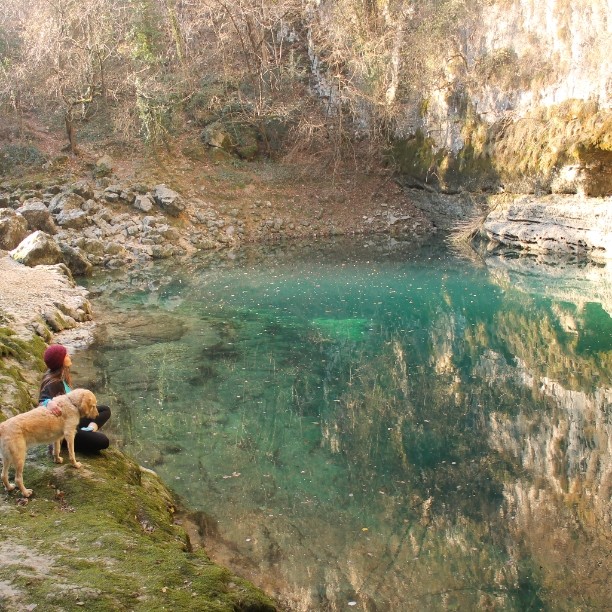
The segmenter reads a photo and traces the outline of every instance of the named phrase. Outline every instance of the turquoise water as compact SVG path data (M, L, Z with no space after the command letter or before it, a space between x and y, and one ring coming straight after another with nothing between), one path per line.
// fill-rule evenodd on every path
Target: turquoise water
M128 274L118 272L92 279L90 287L102 334L83 360L95 363L90 386L114 407L113 432L117 442L197 508L210 555L256 581L293 610L571 609L608 606L611 541L612 333L610 278L606 268L577 263L543 267L528 259L495 258L486 261L455 255L441 243L417 246L388 239L305 244L209 255L178 264L162 263Z

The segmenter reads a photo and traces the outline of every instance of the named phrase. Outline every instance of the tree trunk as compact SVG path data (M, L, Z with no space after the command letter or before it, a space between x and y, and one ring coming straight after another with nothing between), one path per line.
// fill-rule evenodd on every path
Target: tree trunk
M76 156L78 155L78 151L76 143L76 139L74 123L73 118L73 110L71 106L65 113L65 124L67 136L71 153Z
M174 41L178 60L180 65L184 68L185 60L185 47L178 18L174 4L171 0L165 0L165 4L172 36Z

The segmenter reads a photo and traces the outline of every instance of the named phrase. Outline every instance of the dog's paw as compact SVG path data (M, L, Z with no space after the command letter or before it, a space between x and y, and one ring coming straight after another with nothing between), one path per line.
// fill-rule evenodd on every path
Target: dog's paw
M9 485L5 486L6 490L9 492L14 490L15 489L15 485L13 484L7 484Z
M82 463L78 462L74 462L76 463L73 463L73 466L78 469L82 467Z
M54 457L54 462L59 464L63 463L63 458L60 456L56 456L58 457Z
M22 495L27 498L31 496L33 492L33 490L31 489L27 489L27 488L22 490Z

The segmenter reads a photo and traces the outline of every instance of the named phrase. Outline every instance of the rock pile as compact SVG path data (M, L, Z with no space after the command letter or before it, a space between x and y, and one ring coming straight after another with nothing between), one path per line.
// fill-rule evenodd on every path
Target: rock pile
M269 201L255 200L243 207L220 203L216 206L196 197L186 198L162 183L152 187L129 183L109 174L90 181L82 180L48 184L30 182L18 188L12 187L7 183L0 185L0 249L10 250L16 260L28 265L65 263L74 275L86 275L95 267L113 269L147 259L159 259L192 254L197 250L235 247L246 241L259 242L274 242L286 237L293 238L335 236L349 231L354 234L386 233L419 235L432 231L431 225L411 207L396 206L382 202L369 208L367 215L350 217L350 228L340 219L324 197L315 196L315 201L305 204L292 200L277 208Z
M65 263L75 275L88 274L94 266L109 268L116 268L139 260L162 258L187 254L197 249L232 246L238 243L244 231L242 221L230 222L210 205L200 200L188 202L176 192L162 184L150 188L140 185L130 185L103 179L97 181L95 187L85 180L63 184L29 184L17 189L9 189L7 185L0 186L0 249L10 250L13 258L27 265Z

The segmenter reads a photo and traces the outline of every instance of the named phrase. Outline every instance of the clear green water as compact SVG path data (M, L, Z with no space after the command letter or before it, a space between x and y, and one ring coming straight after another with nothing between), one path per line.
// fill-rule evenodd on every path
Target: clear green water
M128 275L119 272L92 279L93 303L104 333L81 361L94 363L90 386L114 407L113 430L116 440L199 510L211 554L264 586L294 610L517 610L606 608L610 600L612 488L612 332L610 276L605 268L584 265L532 266L530 259L475 261L450 254L441 243L418 246L383 240L278 247L207 256L177 265L161 263Z

